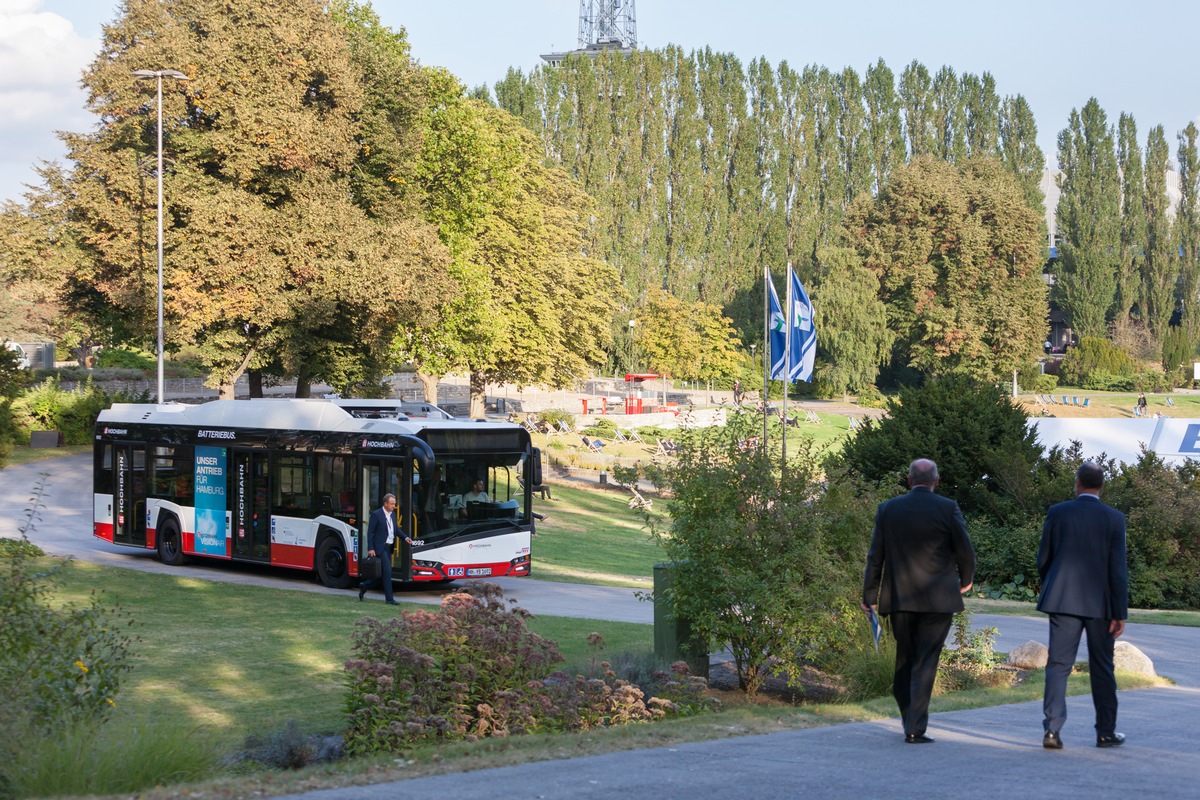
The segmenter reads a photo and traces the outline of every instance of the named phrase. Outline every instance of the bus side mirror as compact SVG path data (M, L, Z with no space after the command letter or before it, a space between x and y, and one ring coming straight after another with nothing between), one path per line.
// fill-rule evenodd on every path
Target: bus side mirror
M532 456L530 464L530 479L529 481L531 486L537 486L543 484L542 475L542 465L540 448L532 448Z

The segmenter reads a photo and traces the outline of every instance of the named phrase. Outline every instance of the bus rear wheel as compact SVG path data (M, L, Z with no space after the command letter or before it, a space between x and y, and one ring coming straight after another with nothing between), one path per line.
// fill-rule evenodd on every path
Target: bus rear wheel
M325 536L318 547L316 555L316 569L318 577L322 584L330 588L341 589L349 587L351 583L348 560L345 549L336 535Z
M172 517L168 517L160 523L157 533L157 552L161 562L170 566L183 566L187 560L182 547L182 538L178 522Z

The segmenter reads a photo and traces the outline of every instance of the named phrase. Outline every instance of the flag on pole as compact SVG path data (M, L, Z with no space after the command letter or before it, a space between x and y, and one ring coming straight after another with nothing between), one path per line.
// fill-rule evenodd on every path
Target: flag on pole
M779 302L773 282L768 271L765 272L769 308L767 342L767 350L769 354L769 379L785 379L786 371L787 330L785 317Z
M788 323L790 327L788 369L787 374L790 381L802 380L807 381L811 379L815 360L816 342L812 304L799 279L789 265L790 297L790 307L788 317Z

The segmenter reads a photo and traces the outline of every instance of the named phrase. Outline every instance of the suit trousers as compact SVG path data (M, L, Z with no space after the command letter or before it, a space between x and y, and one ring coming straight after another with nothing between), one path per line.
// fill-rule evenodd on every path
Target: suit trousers
M1044 731L1060 732L1067 718L1066 692L1068 680L1075 662L1081 636L1086 630L1090 682L1095 714L1095 728L1098 735L1111 735L1115 730L1118 704L1113 661L1114 639L1109 630L1109 620L1051 613L1049 617L1050 627L1048 660L1045 672L1044 711Z
M378 582L381 584L386 599L389 603L394 600L393 594L392 561L392 556L394 545L390 545L385 548L385 552L377 552L381 563L381 576ZM376 584L376 580L367 580L360 583L360 588L364 589L371 588Z
M919 735L925 733L928 721L928 711L941 653L953 619L953 613L891 612L892 631L896 642L896 657L893 684L893 694L900 711L905 735Z

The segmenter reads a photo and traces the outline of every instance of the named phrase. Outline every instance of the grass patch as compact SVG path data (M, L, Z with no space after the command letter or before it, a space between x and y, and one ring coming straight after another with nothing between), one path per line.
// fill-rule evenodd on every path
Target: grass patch
M1168 625L1188 627L1200 627L1200 612L1183 610L1164 610L1130 609L1128 619L1130 623ZM1043 615L1036 608L1036 603L968 597L964 601L968 609L973 613L1038 617Z
M67 456L75 455L90 454L94 448L90 445L70 445L54 448L32 448L27 445L14 445L5 466L15 466L44 461Z
M536 501L537 509L549 518L537 525L537 535L533 543L533 561L532 578L597 585L648 588L652 585L653 565L663 560L664 554L658 543L650 537L640 512L629 508L630 495L627 491L601 490L554 483L553 490L554 501Z
M177 730L201 730L204 738L223 746L236 746L249 734L281 729L293 717L309 732L339 732L343 726L343 663L350 655L352 626L361 616L395 613L358 604L353 594L329 595L214 582L183 576L159 575L72 561L67 564L62 599L80 601L93 590L102 591L106 603L119 605L132 614L138 639L131 648L133 668L117 701L114 723L136 727L159 721ZM529 622L533 631L556 642L567 662L584 662L594 655L585 638L597 631L606 641L606 652L652 650L652 626L540 616ZM428 605L402 604L401 608L429 610Z

